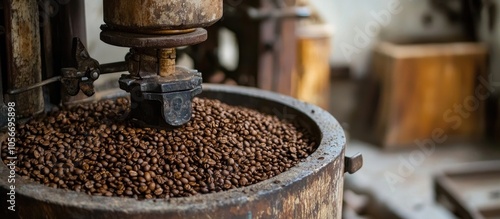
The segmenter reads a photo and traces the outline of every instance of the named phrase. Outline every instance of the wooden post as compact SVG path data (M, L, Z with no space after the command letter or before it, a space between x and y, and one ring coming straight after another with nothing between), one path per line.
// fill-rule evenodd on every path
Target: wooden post
M327 25L311 25L307 26L299 27L298 34L297 63L297 72L294 76L293 84L294 96L299 99L319 106L327 110L329 106L330 70L329 60L330 54L330 40L331 34Z

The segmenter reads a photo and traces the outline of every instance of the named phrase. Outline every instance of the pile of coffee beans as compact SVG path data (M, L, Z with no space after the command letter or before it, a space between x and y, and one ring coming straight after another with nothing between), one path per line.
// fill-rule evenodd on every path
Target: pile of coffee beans
M121 98L114 101L110 100L55 111L42 118L36 119L17 127L17 173L24 177L51 187L73 190L93 195L128 197L140 199L179 197L222 191L249 185L268 179L285 171L302 160L315 150L316 143L305 129L291 122L247 108L231 106L215 100L195 98L193 104L193 118L185 126L171 130L138 127L124 118L129 108L129 99ZM7 148L5 142L2 146L2 158L7 157Z

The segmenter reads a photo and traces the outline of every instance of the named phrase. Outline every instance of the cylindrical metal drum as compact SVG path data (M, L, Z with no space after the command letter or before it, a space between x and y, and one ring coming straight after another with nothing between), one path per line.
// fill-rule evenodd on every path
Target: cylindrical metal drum
M11 212L7 209L5 196L10 189L8 181L9 169L4 164L0 164L0 183L3 200L0 204L3 212L12 213L21 218L144 218L148 219L159 218L263 218L304 219L319 218L330 219L341 218L342 199L344 176L344 152L346 141L342 127L329 113L316 106L299 101L293 98L257 89L222 85L205 85L201 96L220 100L224 103L256 109L262 112L296 120L313 134L319 144L318 149L302 162L277 176L253 185L221 192L199 195L188 197L151 200L139 200L128 198L93 196L77 192L51 188L37 183L28 182L20 177L16 178L15 196L16 212Z
M205 27L214 23L222 17L223 7L223 0L169 0L143 0L139 1L135 0L103 0L104 21L109 27L119 29L126 31L146 33L147 32L156 32L164 30L181 30L198 27Z

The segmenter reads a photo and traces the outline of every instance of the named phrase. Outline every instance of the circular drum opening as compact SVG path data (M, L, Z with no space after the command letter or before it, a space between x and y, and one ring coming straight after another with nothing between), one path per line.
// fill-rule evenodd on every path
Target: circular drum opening
M286 171L272 178L253 185L221 192L178 198L147 200L139 200L128 198L93 196L77 192L51 188L34 182L28 182L17 175L15 185L15 212L3 211L6 213L25 218L34 218L43 216L54 218L109 218L340 218L342 199L344 164L344 150L346 141L342 128L334 118L327 112L318 107L299 101L293 98L257 89L233 86L205 84L203 92L200 96L212 99L217 99L227 104L246 107L283 118L287 118L296 120L310 131L319 143L316 151L300 163ZM9 168L1 162L0 168L0 186L5 198L12 184L8 182ZM7 209L8 202L2 202L2 209Z

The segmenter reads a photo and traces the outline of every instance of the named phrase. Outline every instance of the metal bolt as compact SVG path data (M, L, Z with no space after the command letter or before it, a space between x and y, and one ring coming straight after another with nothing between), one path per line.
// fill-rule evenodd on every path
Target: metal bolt
M92 75L91 75L93 79L97 79L99 77L99 73L97 71L93 71Z
M80 56L85 59L89 58L89 57L86 51L81 51Z

